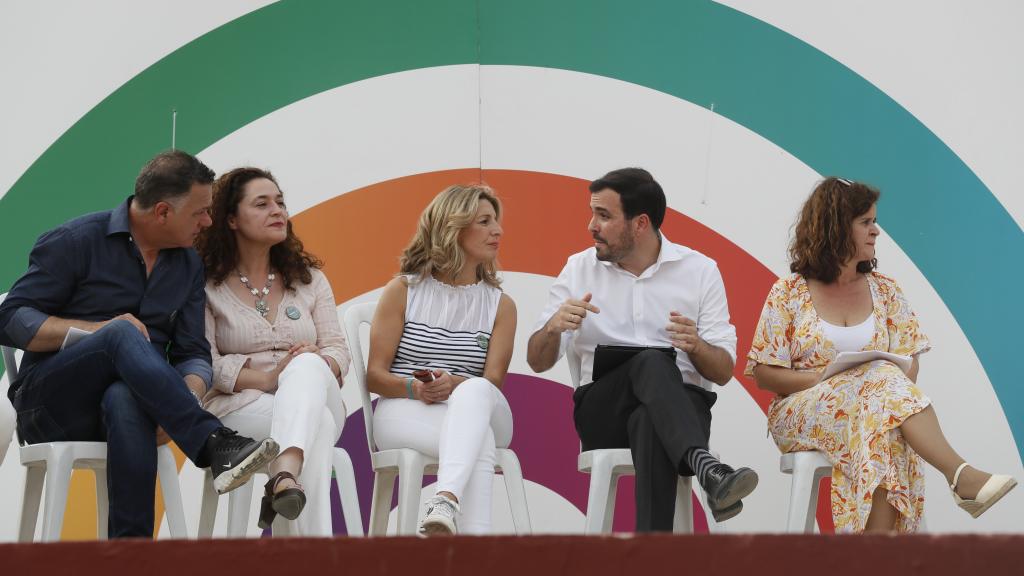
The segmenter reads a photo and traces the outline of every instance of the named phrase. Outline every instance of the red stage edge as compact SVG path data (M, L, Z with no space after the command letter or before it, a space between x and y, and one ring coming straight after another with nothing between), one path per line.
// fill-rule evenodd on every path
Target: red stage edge
M421 576L435 574L476 576L623 575L669 574L782 576L791 574L936 576L955 575L988 576L1024 573L1024 535L845 536L811 535L627 535L606 537L562 536L500 537L464 537L439 539L395 538L273 539L181 541L122 541L0 545L0 563L4 574L70 574L81 576L129 573L144 576L180 576L269 574L334 576L355 575Z

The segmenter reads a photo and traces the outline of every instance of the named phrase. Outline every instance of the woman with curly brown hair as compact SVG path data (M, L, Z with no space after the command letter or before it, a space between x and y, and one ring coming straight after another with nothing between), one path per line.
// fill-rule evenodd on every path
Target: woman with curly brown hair
M508 447L512 436L512 413L501 389L511 359L517 314L512 299L501 291L496 273L496 258L502 234L500 204L490 188L481 185L451 186L436 196L421 215L416 234L400 258L400 274L386 285L376 309L371 329L367 378L368 388L381 397L373 416L376 443L382 449L411 448L439 459L437 493L427 501L427 511L420 528L421 534L487 533L490 528L491 495L496 449Z
M206 335L210 343L214 370L213 388L204 399L205 408L215 415L244 414L270 428L271 436L281 445L281 453L270 466L270 479L266 486L259 521L260 528L269 527L277 513L295 522L294 531L301 535L331 536L332 528L329 491L331 454L345 421L346 411L339 391L350 357L337 315L333 293L318 259L306 252L293 231L282 192L271 173L255 168L236 168L214 182L212 224L196 241L206 269ZM309 509L300 516L307 500L308 491Z
M957 504L976 518L1016 485L1013 477L989 474L970 466L947 444L930 401L916 385L920 355L931 347L901 289L893 279L876 272L875 241L880 233L876 218L879 191L862 183L831 177L820 182L802 208L790 249L792 275L779 279L771 289L754 335L745 373L753 377L760 388L776 393L768 412L769 429L781 451L819 450L832 461L832 512L837 532L913 532L919 527L925 494L921 458L945 474ZM876 358L822 380L824 370L842 352L883 351L912 358L906 372L889 360Z

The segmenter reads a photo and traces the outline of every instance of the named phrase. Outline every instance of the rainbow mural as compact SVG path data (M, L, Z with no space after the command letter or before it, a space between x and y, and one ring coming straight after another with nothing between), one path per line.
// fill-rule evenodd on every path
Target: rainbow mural
M116 89L59 137L0 199L1 292L24 270L25 257L39 233L77 214L112 207L128 193L139 165L169 145L172 110L176 117L175 146L197 154L219 172L241 164L267 166L279 176L297 229L309 249L323 258L339 307L368 298L391 277L423 205L450 183L483 181L496 188L505 205L505 237L500 258L508 292L520 307L517 351L505 389L516 417L515 448L534 495L567 503L534 526L570 526L582 516L588 478L574 469L578 442L571 424L568 379L561 367L539 376L525 368L524 346L549 284L570 254L589 246L586 181L623 164L645 165L665 186L670 206L664 228L667 237L715 258L724 278L741 356L745 354L767 290L784 268L785 235L800 201L821 174L839 174L881 187L882 269L905 284L927 330L958 346L923 360L922 377L935 376L939 416L961 437L986 442L961 448L969 457L984 446L994 464L1019 474L1024 450L1024 401L1016 372L1012 327L1024 318L1016 298L1024 273L1002 255L1024 253L1024 234L1007 210L964 161L913 115L874 85L821 51L751 16L710 1L643 0L638 2L453 0L441 2L283 0L252 11L185 44ZM777 453L765 434L764 411L770 398L742 376L741 365L716 408L712 442L728 461L755 464L764 481L736 526L749 530L777 530L788 484L777 470ZM355 463L364 513L369 512L369 463L358 410L351 415L339 445L347 448ZM65 537L87 537L94 533L90 479L76 478L65 525ZM929 528L970 529L941 498L943 487L929 476ZM615 529L631 529L633 506L627 485L618 500ZM1016 502L983 527L1006 530L1024 508ZM972 411L992 427L978 432L960 411ZM819 529L832 529L827 506L819 506ZM971 385L969 399L948 389ZM950 221L971 235L949 235ZM348 406L359 406L352 389L345 391ZM697 530L708 528L697 506ZM963 381L941 383L941 375L955 375Z

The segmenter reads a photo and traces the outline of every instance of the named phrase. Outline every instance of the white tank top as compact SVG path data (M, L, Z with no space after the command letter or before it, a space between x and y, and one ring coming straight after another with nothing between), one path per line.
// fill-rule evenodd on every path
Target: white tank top
M870 343L874 332L874 315L870 314L862 323L854 326L846 327L834 325L819 318L821 326L825 335L832 343L837 352L857 352L862 350L866 345Z

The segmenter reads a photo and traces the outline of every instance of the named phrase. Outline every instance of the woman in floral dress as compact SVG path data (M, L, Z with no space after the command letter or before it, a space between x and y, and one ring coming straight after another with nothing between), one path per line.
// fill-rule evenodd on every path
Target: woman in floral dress
M923 511L924 489L922 458L945 475L957 503L976 518L1017 484L1010 476L992 475L969 466L946 442L930 401L916 385L920 355L931 347L905 297L894 280L875 271L876 211L879 192L867 185L838 178L827 178L817 186L801 210L790 251L792 275L778 279L767 298L754 336L745 372L762 388L777 394L768 411L769 428L781 452L819 450L833 463L831 502L837 532L913 532L918 528ZM893 362L875 359L821 381L823 370L840 352L879 351L912 357L912 364L906 374Z

